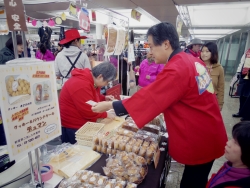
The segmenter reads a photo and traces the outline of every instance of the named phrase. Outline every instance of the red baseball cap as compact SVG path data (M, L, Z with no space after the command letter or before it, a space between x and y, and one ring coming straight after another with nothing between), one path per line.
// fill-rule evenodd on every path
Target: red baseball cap
M62 39L59 43L59 44L63 44L62 45L74 40L79 38L81 39L85 39L88 37L84 36L80 36L79 32L77 31L79 30L73 29L69 30L68 30L64 33L65 35L65 39Z

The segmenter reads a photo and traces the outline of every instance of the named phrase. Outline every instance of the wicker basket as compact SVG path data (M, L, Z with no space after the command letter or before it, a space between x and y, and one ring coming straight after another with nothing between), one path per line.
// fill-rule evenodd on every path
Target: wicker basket
M76 139L79 145L88 146L90 146L91 148L93 141L93 136L94 136L102 129L105 124L99 123L87 122L75 133Z

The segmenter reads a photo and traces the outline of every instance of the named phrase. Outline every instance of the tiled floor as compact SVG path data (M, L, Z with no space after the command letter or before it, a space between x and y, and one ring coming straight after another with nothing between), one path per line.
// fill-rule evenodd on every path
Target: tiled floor
M239 99L237 98L232 98L228 95L229 91L229 81L231 77L226 77L225 90L224 106L223 107L222 114L227 133L229 140L231 137L231 132L233 125L239 122L241 120L238 118L233 118L231 114L236 113L238 112L239 104ZM167 178L166 187L167 188L176 188L180 187L180 182L184 168L185 167L181 164L172 162L170 172ZM212 173L214 173L218 171L218 170L223 164L226 160L223 156L215 161L209 176L210 177Z

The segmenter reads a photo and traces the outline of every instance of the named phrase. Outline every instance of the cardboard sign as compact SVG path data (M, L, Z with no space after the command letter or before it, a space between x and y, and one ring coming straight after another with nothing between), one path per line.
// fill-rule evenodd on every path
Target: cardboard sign
M119 85L114 86L106 91L106 95L113 95L115 99L120 100L121 90L121 84L117 84Z
M6 12L7 20L10 32L11 31L27 31L26 21L24 13L24 7L22 1L23 0L4 0L4 3Z
M0 88L5 88L0 91L0 103L3 122L7 143L9 153L11 160L23 153L27 153L55 138L61 135L61 126L58 101L54 62L44 62L40 60L21 58L12 62L17 62L19 63L8 65L2 65L0 68ZM38 64L33 64L34 61L39 62ZM25 64L20 61L26 61Z

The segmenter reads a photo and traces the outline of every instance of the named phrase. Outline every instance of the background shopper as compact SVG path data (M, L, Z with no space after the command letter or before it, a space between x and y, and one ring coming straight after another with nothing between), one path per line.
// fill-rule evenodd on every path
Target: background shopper
M142 61L140 65L135 67L135 70L139 71L139 80L138 89L145 87L154 81L155 81L157 75L161 72L164 67L164 64L156 64L152 55L149 51L147 54L147 58Z
M213 88L210 77L202 61L183 52L179 47L179 38L175 28L172 24L165 22L153 26L149 29L147 34L151 52L157 64L166 64L164 68L153 83L148 86L141 89L130 98L124 101L106 102L100 102L91 109L95 112L102 112L113 108L118 116L129 114L133 119L138 127L141 128L162 112L163 112L169 135L169 154L178 162L186 165L183 174L180 188L205 188L207 183L209 173L215 159L221 157L224 153L224 147L227 141L227 137L224 125L217 100L214 94Z
M63 85L71 76L71 71L75 68L77 68L82 69L87 68L91 69L91 67L88 56L80 50L81 46L80 39L83 39L87 37L83 36L80 36L79 32L75 29L70 29L72 30L67 30L65 33L65 38L59 42L61 43L60 44L64 46L63 50L56 56L55 63L55 68L56 76L58 77L62 77L63 81Z
M40 44L39 49L36 53L36 58L44 61L54 61L55 59L54 55L53 54L50 50L48 50L44 44Z
M190 43L187 45L187 50L186 48L185 52L195 57L199 58L200 56L200 49L202 45L203 44L201 40L197 38L193 38L195 39L192 39Z
M250 187L250 149L249 151L250 145L250 121L245 121L247 122L242 122L238 123L233 127L232 134L233 138L226 143L225 150L225 157L228 161L221 167L217 174L213 174L209 182L208 183L207 188L245 188Z
M212 81L215 92L220 108L221 111L224 103L224 87L225 83L224 78L224 70L220 63L218 61L218 51L217 46L216 44L212 42L207 42L209 43L204 44L201 49L201 58L205 63L209 74L212 79Z
M11 38L10 37L6 43L5 42L5 46L4 48L0 50L0 64L6 64L6 62L11 60L15 59L15 57L14 53L12 37ZM17 35L16 37L17 43L17 50L19 57L22 57L23 49L23 44L21 35Z
M241 97L239 98L240 104L239 109L237 113L232 115L234 117L242 117L241 119L242 121L246 120L250 120L250 113L249 109L250 109L249 105L250 103L250 99L247 103L247 100L250 96L250 81L249 76L250 78L249 70L245 72L244 70L243 72L244 65L247 59L250 58L250 49L248 49L243 55L241 59L241 61L237 69L237 73L239 78L239 83L237 89L237 95Z

